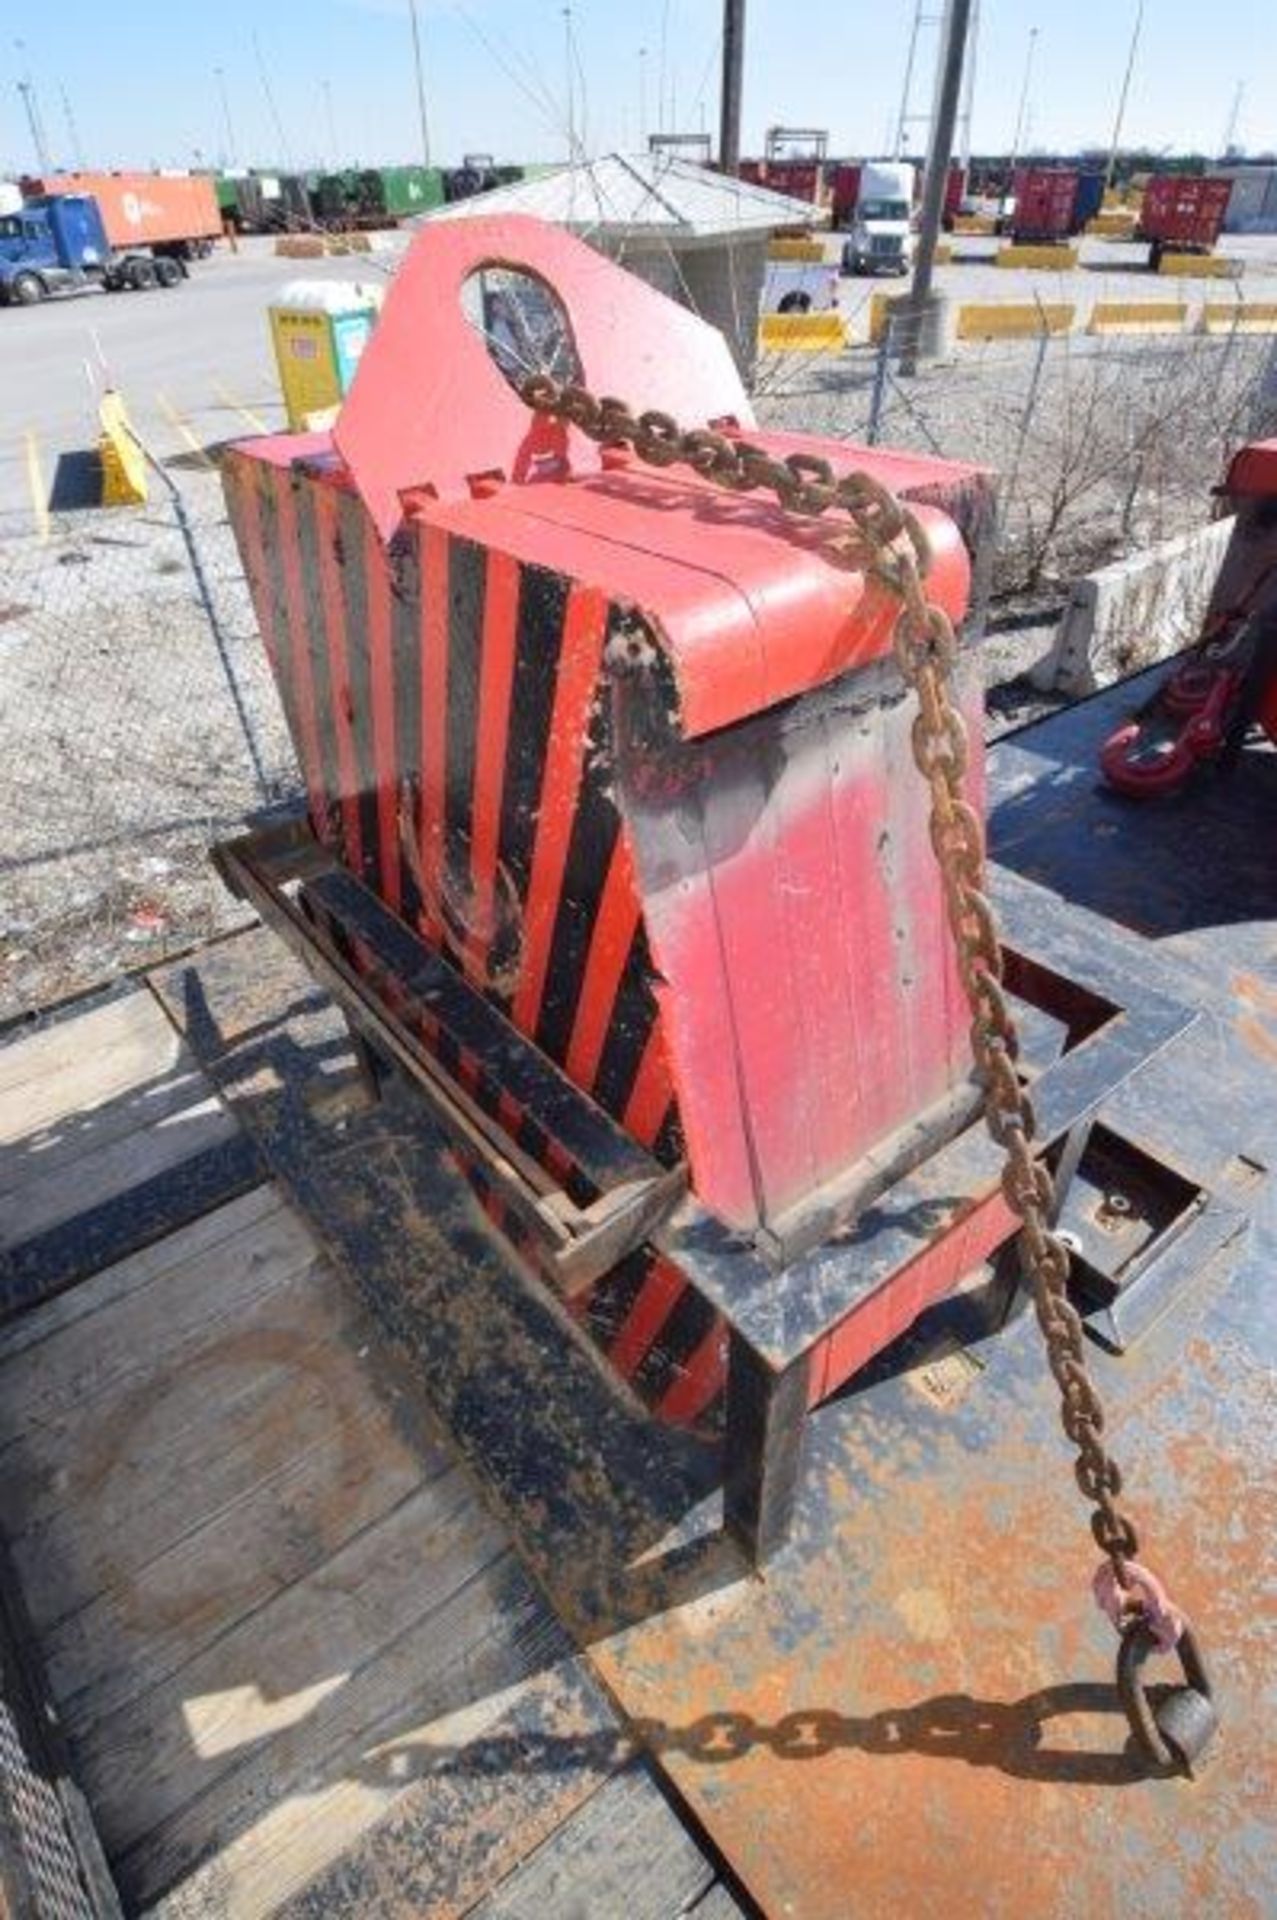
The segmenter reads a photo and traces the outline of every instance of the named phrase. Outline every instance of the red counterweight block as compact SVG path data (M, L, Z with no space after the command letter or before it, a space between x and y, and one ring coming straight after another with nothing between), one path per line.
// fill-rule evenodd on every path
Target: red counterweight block
M679 466L657 471L531 416L460 314L464 280L494 260L548 280L565 303L584 383L771 446L822 454L838 472L867 467L915 503L944 499L971 531L982 523L990 492L978 469L847 445L758 434L719 335L568 236L527 220L440 222L416 239L365 356L335 435L244 443L223 464L229 507L319 833L382 898L662 1162L686 1158L698 1197L728 1222L786 1252L812 1244L853 1196L970 1097L968 1015L952 960L927 824L926 790L909 759L913 706L889 657L895 606L882 587L831 559L825 534L761 496L729 495ZM577 1304L619 1371L670 1418L698 1420L721 1384L722 1342L714 1315L669 1266L642 1254L624 1263ZM555 1152L483 1067L437 1030L425 1036L449 1069L546 1165ZM918 504L935 551L930 590L957 620L966 610L970 556L951 516ZM971 798L983 805L979 675L959 671L972 738Z

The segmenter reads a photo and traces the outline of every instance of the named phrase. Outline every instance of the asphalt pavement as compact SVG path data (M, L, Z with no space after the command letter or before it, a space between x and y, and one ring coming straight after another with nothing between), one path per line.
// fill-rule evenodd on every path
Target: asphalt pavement
M391 273L403 241L390 235L382 251L354 258L301 261L278 258L270 240L247 240L234 255L224 245L175 290L106 295L96 291L51 300L36 308L0 309L0 529L42 529L50 512L80 500L96 433L96 393L105 379L122 393L139 433L162 460L183 456L198 467L202 451L228 439L280 429L284 423L265 310L287 282L296 278L350 280ZM1000 269L993 264L994 243L978 239L958 241L965 260L940 269L937 282L960 299L1075 300L1083 316L1094 299L1183 298L1195 309L1204 298L1226 299L1237 289L1248 299L1277 301L1277 236L1226 239L1221 250L1244 263L1240 281L1162 279L1146 272L1143 249L1102 241L1085 242L1080 268L1065 274ZM904 282L844 281L840 301L858 340L866 335L868 298L878 285L896 291ZM830 235L827 252L835 258L839 236Z
M226 440L278 430L284 425L266 310L288 281L299 279L354 280L382 277L397 257L395 250L343 259L295 260L275 257L272 242L254 240L192 265L189 278L174 289L106 294L96 290L52 299L34 308L0 308L0 528L40 526L50 508L74 505L85 475L85 456L96 444L96 396L104 382L120 390L140 436L162 460L185 455L198 466L200 451Z

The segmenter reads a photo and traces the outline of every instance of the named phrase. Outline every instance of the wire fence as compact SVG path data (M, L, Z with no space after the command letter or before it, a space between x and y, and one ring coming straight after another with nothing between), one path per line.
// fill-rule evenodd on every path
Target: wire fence
M209 841L301 786L216 480L155 476L146 506L53 515L47 536L0 525L0 815L0 1020L42 1004L232 924L236 912L207 861Z
M1095 335L1041 332L1036 338L966 343L906 378L890 343L838 352L773 355L760 362L754 393L760 421L983 464L999 477L999 526L993 592L1002 600L1026 596L1056 597L1076 575L1204 522L1232 451L1261 425L1256 412L1274 339L1236 330L1222 334Z

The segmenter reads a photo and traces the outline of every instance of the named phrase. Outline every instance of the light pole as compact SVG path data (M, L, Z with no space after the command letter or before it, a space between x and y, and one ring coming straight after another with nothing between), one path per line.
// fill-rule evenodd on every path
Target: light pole
M1019 158L1024 135L1032 70L1039 31L1038 27L1034 26L1029 29L1028 43L1021 91L1010 160L1010 171L1013 176Z
M1118 101L1109 155L1104 181L1105 192L1111 187L1115 168L1119 142L1142 24L1144 9L1144 0L1138 0L1136 15L1129 48L1127 61Z
M22 98L34 149L41 172L46 175L52 171L52 160L46 138L33 79L28 68L23 77L17 83L18 90ZM13 44L23 66L27 68L27 47L23 39L15 39Z
M237 157L237 150L233 126L231 118L224 68L218 66L213 71L219 94L227 145L226 154L226 164L228 169L234 168Z
M431 161L429 132L422 63L420 34L416 0L408 0L413 47L415 77L422 146L423 164L429 168Z

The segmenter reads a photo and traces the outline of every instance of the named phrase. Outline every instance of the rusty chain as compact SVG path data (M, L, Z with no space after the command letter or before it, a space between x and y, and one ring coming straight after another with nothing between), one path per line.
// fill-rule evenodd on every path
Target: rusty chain
M1017 1071L1018 1033L1003 989L1001 944L986 886L983 824L961 790L968 763L968 729L951 692L958 640L947 613L927 599L924 584L933 558L925 528L915 515L869 474L852 472L836 479L827 461L804 453L777 460L758 447L709 428L682 430L670 415L653 410L636 416L624 402L536 373L520 384L521 397L534 412L572 424L603 447L629 447L642 461L659 468L681 464L734 493L765 490L790 512L815 518L836 510L856 534L859 552L831 540L831 557L862 569L900 602L892 644L896 663L919 704L912 732L912 755L930 790L930 836L940 871L961 981L972 1011L971 1046L984 1091L987 1128L1004 1155L1001 1189L1020 1224L1018 1242L1052 1374L1059 1389L1062 1430L1076 1451L1075 1474L1082 1494L1092 1506L1091 1529L1117 1584L1120 1616L1138 1616L1146 1604L1148 1575L1132 1564L1139 1549L1135 1526L1118 1503L1123 1476L1103 1442L1104 1411L1086 1364L1081 1319L1068 1297L1069 1253L1052 1225L1057 1206L1052 1171L1033 1152L1036 1125L1032 1101Z

